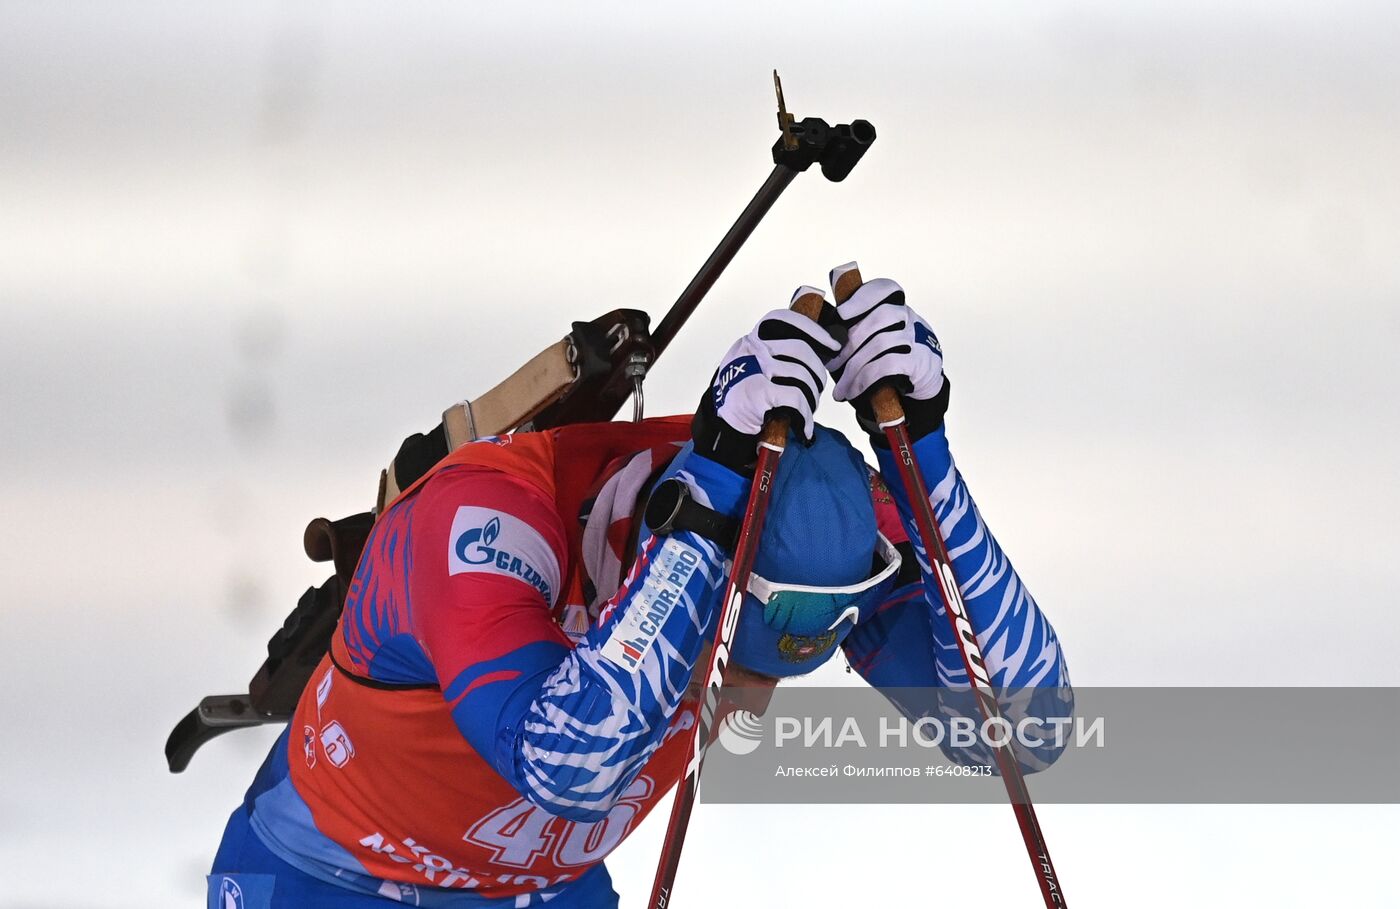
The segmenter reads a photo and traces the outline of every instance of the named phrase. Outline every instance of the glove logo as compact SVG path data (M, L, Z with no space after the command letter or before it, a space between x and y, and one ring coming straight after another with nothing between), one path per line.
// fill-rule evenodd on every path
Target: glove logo
M751 355L734 360L722 367L717 374L713 385L714 405L717 410L723 407L729 391L741 381L751 376L761 374L757 358Z
M550 546L532 526L510 515L475 506L462 506L457 510L451 531L451 545L449 549L449 574L487 573L514 577L539 591L548 605L553 603L553 593L558 587L558 564Z
M915 343L929 348L937 355L941 358L942 354L940 342L930 328L921 321L916 320L914 326Z
M738 710L726 716L718 737L719 741L727 751L737 756L742 756L752 753L762 744L763 730L761 719L748 710Z

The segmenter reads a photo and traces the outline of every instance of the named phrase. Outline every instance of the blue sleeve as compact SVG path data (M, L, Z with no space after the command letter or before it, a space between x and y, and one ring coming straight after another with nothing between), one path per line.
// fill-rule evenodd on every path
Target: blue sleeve
M942 427L913 445L968 613L1005 715L1014 723L1049 706L1052 717L1065 717L1073 708L1068 670L1056 633L985 524L950 453L945 431ZM919 562L922 596L911 596L911 587L900 590L867 624L848 637L846 652L852 666L876 688L907 690L889 693L898 707L912 718L936 713L945 717L976 714L975 703L948 689L966 689L970 681L919 535L892 451L876 448L877 458ZM1054 760L1062 749L1049 746L1029 754L1017 749L1027 770L1040 769ZM949 754L956 759L983 762L981 754Z
M643 533L638 556L620 590L603 609L598 623L529 696L518 701L518 731L503 772L521 794L555 814L578 821L600 821L662 742L689 683L724 588L726 554L705 538L683 530L662 538ZM750 481L708 460L692 455L678 472L702 503L732 516L740 512Z

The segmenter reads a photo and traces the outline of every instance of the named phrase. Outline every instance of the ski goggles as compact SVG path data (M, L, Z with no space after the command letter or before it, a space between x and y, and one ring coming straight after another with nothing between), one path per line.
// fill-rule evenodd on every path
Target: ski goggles
M747 593L752 599L741 612L733 654L734 660L748 669L771 676L794 676L816 669L857 623L870 617L892 590L903 561L897 548L883 534L878 536L871 577L856 584L837 587L823 587L778 583L751 572Z

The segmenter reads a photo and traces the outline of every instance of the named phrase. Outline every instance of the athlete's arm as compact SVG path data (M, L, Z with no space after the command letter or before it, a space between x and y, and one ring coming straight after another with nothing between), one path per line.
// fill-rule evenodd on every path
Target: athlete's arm
M444 472L420 492L413 519L411 592L413 621L461 734L524 796L559 816L586 821L601 820L661 742L699 654L702 628L711 621L725 557L713 544L686 532L642 541L641 554L625 583L604 609L600 623L573 649L550 612L567 569L563 528L551 502L536 488L493 471L470 469ZM707 498L732 510L744 491L745 481L729 471L697 461L689 477Z
M914 452L930 490L930 497L972 625L976 633L993 685L999 688L1068 685L1068 675L1058 637L984 521L952 459L943 426L914 442ZM939 685L966 685L969 681L930 566L920 557L920 571L925 603L930 607L933 666ZM897 506L903 527L913 540L918 538L910 503L900 481L892 451L878 448L875 455Z
M562 529L551 502L524 483L495 481L479 474L455 477L458 488L434 491L415 542L415 601L429 604L418 623L456 724L473 746L523 795L555 814L575 820L600 821L662 741L691 677L723 586L725 555L714 543L686 530L660 538L643 533L633 568L583 640L571 650L549 614L567 569ZM810 438L813 413L825 380L824 360L836 353L836 341L815 323L778 309L730 348L703 397L692 431L694 447L679 475L703 505L737 518L750 485L744 467L756 457L758 435L767 416L779 408L791 416L794 429ZM491 508L501 514L495 533L488 533Z
M891 280L869 281L837 310L850 329L842 351L833 365L837 399L851 401L870 436L882 474L892 496L904 532L916 542L919 532L895 460L874 417L870 396L884 382L894 382L904 394L906 417L916 459L927 484L936 517L993 685L1009 695L1003 698L1003 709L1014 723L1029 705L1015 692L1032 688L1045 691L1032 705L1039 710L1050 697L1058 716L1067 715L1072 700L1067 669L1056 633L1018 575L983 520L952 457L943 423L950 388L942 372L942 349L929 326L905 304L903 290ZM858 626L845 643L852 665L877 687L925 686L943 689L967 687L969 680L930 565L918 546L922 597L910 599L908 589L899 591L863 628ZM945 689L926 698L906 693L900 706L908 714L928 714L934 700L942 712L961 712L973 703L952 702ZM1048 764L1062 749L1037 749L1031 763Z
M983 520L950 456L942 427L915 443L915 452L929 484L937 518L969 616L1005 716L1013 725L1034 717L1047 722L1027 727L1029 747L1016 749L1024 770L1031 773L1052 764L1063 750L1064 740L1054 741L1054 724L1072 715L1073 697L1065 660L1055 631ZM967 696L969 680L939 591L927 565L920 556L920 580L896 590L871 618L858 624L842 644L851 666L911 719L932 715L946 722L957 716L978 717L976 703ZM877 454L905 531L917 538L917 530L890 451L877 449ZM949 758L966 763L994 763L982 749L953 749L944 743Z

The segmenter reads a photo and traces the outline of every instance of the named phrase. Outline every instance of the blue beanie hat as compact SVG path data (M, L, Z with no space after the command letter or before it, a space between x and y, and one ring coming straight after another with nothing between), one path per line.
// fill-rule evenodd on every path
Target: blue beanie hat
M841 586L859 583L869 576L876 547L877 525L870 491L869 474L862 457L840 433L818 424L814 428L814 440L809 447L792 435L780 459L769 508L754 565L754 572L773 582L819 586Z
M752 572L773 583L835 588L861 583L871 576L877 545L877 522L871 497L869 473L862 457L839 432L817 424L810 447L791 436L778 465L772 497ZM831 610L813 607L801 610L777 608L776 604L764 605L751 595L745 598L733 649L733 661L754 671L773 676L789 676L807 673L824 663L854 625ZM878 603L866 602L863 613L871 612Z
M816 424L811 446L791 435L780 461L753 572L771 583L821 587L840 587L858 584L871 577L878 537L869 473L861 456L839 432ZM849 612L820 597L762 603L752 594L745 597L732 650L733 661L753 671L777 678L808 673L826 661L853 626ZM690 442L661 475L662 480L679 472L694 451ZM858 621L866 620L879 604L878 596L861 600Z

